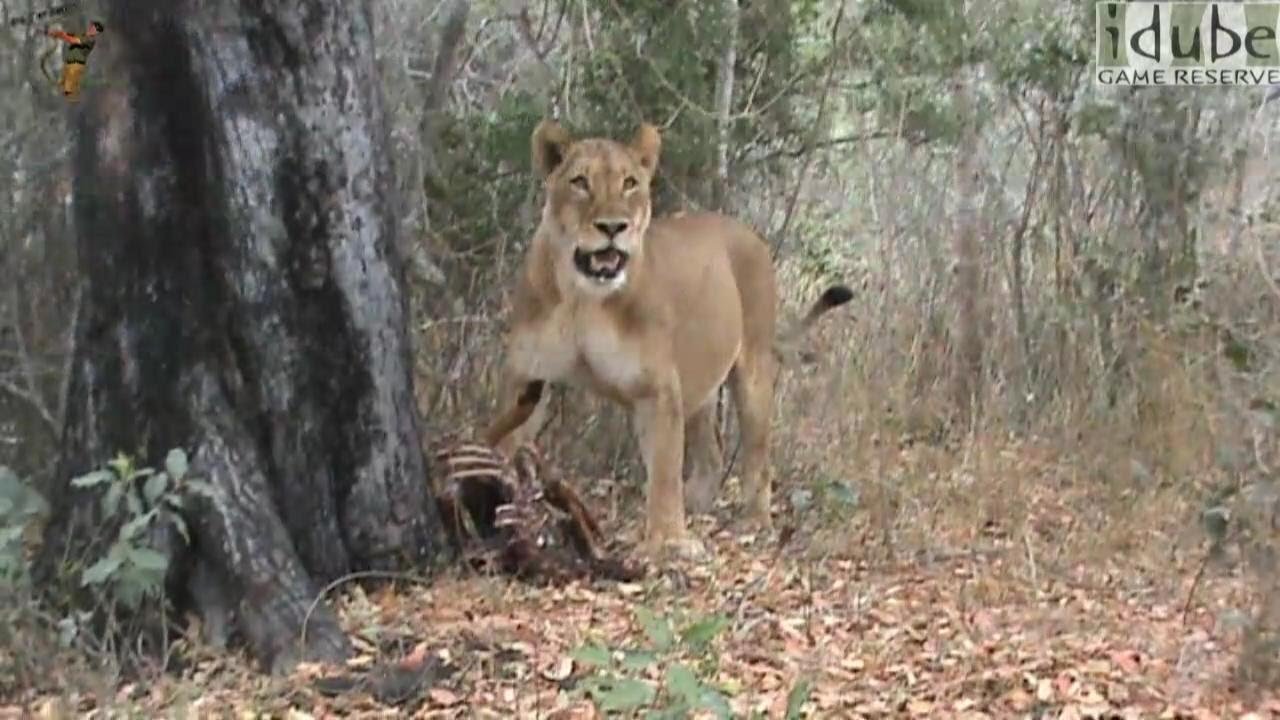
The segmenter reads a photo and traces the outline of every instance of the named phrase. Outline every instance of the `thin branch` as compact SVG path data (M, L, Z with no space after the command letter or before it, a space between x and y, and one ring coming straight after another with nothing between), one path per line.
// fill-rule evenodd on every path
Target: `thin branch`
M40 398L6 379L0 378L0 390L13 397L28 404L35 412L56 440L60 435L60 429L55 419Z
M58 425L40 392L35 372L32 366L29 348L19 319L15 318L11 324L19 355L18 362L26 388L22 389L5 381L0 381L0 385L11 394L24 400L32 406L50 428L55 439L60 436ZM16 314L21 305L18 288L14 286L12 293L12 306Z
M534 55L536 60L553 76L557 73L547 58L548 50L544 50L540 45L540 41L533 28L527 7L521 9L516 18L517 35ZM551 44L554 44L554 36ZM541 19L545 22L545 17Z
M769 162L784 157L797 159L819 150L823 150L849 144L853 144L882 139L892 139L897 137L897 133L883 130L871 131L838 137L811 143L799 148L790 148L777 150L756 158L745 160L740 164L744 167L749 167Z
M789 198L782 225L776 235L772 250L774 257L778 257L797 208L800 195L815 157L813 152L806 154L795 185ZM821 129L825 127L829 96L835 77L835 70L838 64L834 60L828 64L828 76L819 103L815 127ZM839 47L839 29L844 16L845 5L841 3L832 27L831 33L832 53Z

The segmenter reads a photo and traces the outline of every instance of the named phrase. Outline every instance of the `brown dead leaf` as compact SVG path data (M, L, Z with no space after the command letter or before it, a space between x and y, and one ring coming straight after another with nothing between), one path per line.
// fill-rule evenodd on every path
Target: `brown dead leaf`
M1109 675L1112 671L1112 663L1106 659L1096 658L1085 663L1081 670L1084 674L1091 675Z
M912 699L907 702L906 709L909 714L915 716L926 716L931 714L934 710L934 705L932 702L925 700Z
M454 692L446 688L438 687L434 687L429 690L427 694L428 698L432 704L438 707L452 707L461 703L462 699Z
M1082 720L1084 717L1079 707L1073 704L1068 704L1063 707L1057 716L1058 720Z
M1142 660L1141 654L1133 650L1116 650L1111 653L1109 657L1111 661L1117 668L1121 672L1131 675L1136 674L1141 670Z
M1076 683L1076 679L1071 671L1065 671L1058 674L1054 679L1053 686L1058 696L1063 698L1070 697Z
M546 716L548 720L596 720L599 716L593 704L588 701L582 701L564 708L554 710Z
M1111 682L1106 685L1105 694L1107 700L1114 704L1122 705L1128 702L1130 698L1130 692L1127 686L1119 683Z
M574 664L572 658L565 656L542 670L540 674L543 678L554 682L558 682L567 679L572 673Z

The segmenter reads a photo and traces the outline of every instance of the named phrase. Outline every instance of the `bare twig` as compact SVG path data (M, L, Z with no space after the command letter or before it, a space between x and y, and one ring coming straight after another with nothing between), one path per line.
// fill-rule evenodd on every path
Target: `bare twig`
M1207 550L1200 563L1191 585L1183 608L1182 619L1183 625L1187 624L1191 608L1196 591L1207 567L1211 553Z
M782 225L776 233L772 249L774 257L778 257L797 208L800 195L813 162L815 155L811 151L806 155L795 184L789 198ZM819 103L815 127L821 131L825 126L829 96L834 81L837 64L833 59L828 65L828 76ZM831 35L832 53L834 54L839 46L839 30L844 14L845 5L841 3L832 26Z
M1031 542L1029 533L1023 533L1023 541L1030 575L1030 579L1037 596L1041 595L1038 569L1033 548Z
M364 579L382 579L402 581L420 585L430 585L430 578L400 572L372 570L365 570L347 574L333 580L321 589L313 600L304 616L299 636L299 646L305 653L307 631L310 619L324 597L337 588L346 583Z
M783 157L798 159L819 150L829 149L843 145L860 143L873 140L897 138L897 133L888 131L876 130L837 137L815 142L807 143L804 147L780 149L742 163L743 166L751 166L765 163Z
M17 360L25 388L21 388L7 381L0 380L0 388L12 395L25 401L36 411L55 438L60 436L58 424L41 393L32 364L30 352L20 320L15 317L11 325L19 356ZM21 304L17 286L13 287L11 303L16 313Z
M11 382L5 379L0 378L0 390L13 397L26 403L33 409L55 439L59 436L59 427L56 420L39 397Z

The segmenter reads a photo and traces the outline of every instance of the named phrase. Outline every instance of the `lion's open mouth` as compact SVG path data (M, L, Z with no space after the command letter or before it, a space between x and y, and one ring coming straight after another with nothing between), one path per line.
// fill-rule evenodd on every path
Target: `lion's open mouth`
M612 246L595 252L585 252L581 250L575 250L574 257L574 264L580 272L588 277L601 282L609 281L618 277L626 266L628 259L628 254Z

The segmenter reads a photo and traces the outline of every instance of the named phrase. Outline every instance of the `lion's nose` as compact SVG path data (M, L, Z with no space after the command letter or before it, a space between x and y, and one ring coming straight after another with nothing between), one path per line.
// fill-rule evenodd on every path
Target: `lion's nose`
M623 232L628 228L628 222L624 220L599 220L594 222L594 226L611 240Z

